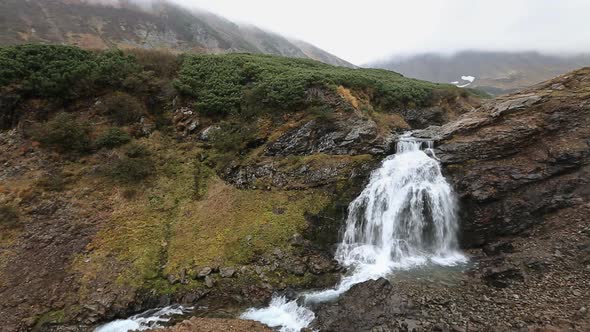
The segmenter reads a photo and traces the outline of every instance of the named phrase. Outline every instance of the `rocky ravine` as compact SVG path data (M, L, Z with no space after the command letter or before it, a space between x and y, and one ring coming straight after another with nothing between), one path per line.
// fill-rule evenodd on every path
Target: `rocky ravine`
M390 281L383 279L357 285L335 303L322 305L318 310L315 326L323 331L588 331L590 327L588 311L590 279L590 69L583 69L530 88L520 93L500 98L441 127L431 127L416 134L439 140L436 152L460 198L462 219L462 243L472 258L472 264L464 272L448 271L437 274L417 273L408 275L401 273Z
M132 143L110 149L100 149L78 155L61 153L33 140L27 133L59 111L65 111L79 121L93 125L93 139L115 124L99 107L108 100L109 94L77 99L59 107L41 100L25 100L18 106L11 102L11 95L0 95L0 105L9 105L19 117L9 115L3 122L9 129L0 132L0 214L12 219L0 224L0 315L3 319L0 331L52 331L89 330L101 323L172 303L209 308L198 315L231 318L246 307L264 304L275 291L331 286L336 282L341 268L332 260L331 248L338 240L339 228L348 204L361 190L369 172L389 153L397 133L434 124L440 125L471 108L471 99L458 95L435 101L430 107L363 111L348 100L357 92L342 88L328 96L313 89L308 93L322 96L331 111L318 114L304 110L250 119L248 125L255 129L243 151L222 151L214 146L220 143L210 136L224 121L195 112L175 96L165 97L165 124L159 130L149 115L123 129L134 133ZM121 181L113 176L114 165L134 161L152 164L150 173L143 180ZM225 120L243 125L245 120L234 118ZM415 122L422 114L428 121Z
M496 99L448 124L419 131L416 135L438 140L436 151L460 198L463 246L472 259L470 265L463 270L422 271L400 272L389 280L382 279L357 285L335 302L323 304L316 308L316 320L313 327L325 331L586 331L590 328L588 309L590 281L590 186L588 182L590 155L590 69L583 69L530 88L520 93ZM199 331L198 321L177 327L178 331Z

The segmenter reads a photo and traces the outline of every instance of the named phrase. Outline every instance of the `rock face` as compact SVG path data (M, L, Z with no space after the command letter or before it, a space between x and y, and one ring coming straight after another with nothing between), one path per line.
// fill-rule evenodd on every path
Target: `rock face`
M481 245L500 236L520 233L543 220L544 215L562 208L576 206L588 201L590 194L590 69L584 69L533 87L520 93L497 99L472 112L463 115L457 120L437 128L429 128L417 134L440 139L436 152L461 199L463 246ZM562 90L555 87L567 87Z
M395 137L393 133L381 135L375 122L370 119L365 119L358 117L348 117L344 120L338 120L333 123L328 124L323 121L316 120L310 121L300 127L292 129L281 136L275 141L268 145L265 151L265 155L272 156L307 155L317 153L340 155L375 154L384 154L391 151L391 147Z

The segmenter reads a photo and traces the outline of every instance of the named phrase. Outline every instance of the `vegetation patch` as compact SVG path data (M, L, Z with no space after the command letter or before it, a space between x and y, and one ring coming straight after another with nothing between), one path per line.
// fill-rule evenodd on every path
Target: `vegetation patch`
M54 148L62 152L87 152L90 148L91 144L90 131L90 126L86 123L81 122L77 119L76 115L63 112L57 114L50 120L43 124L34 127L31 134L34 139L49 147Z
M122 92L115 92L102 99L98 108L101 112L109 117L116 125L125 125L137 122L146 113L144 105L135 97L129 94Z
M409 79L391 71L374 69L355 69L331 66L312 60L287 58L265 55L234 54L224 55L185 55L175 86L179 92L196 100L195 107L201 113L223 115L242 112L255 103L260 109L291 110L312 105L316 101L311 91L330 91L337 94L338 88L362 91L383 111L406 105L428 106L436 102L436 90L456 96L460 95L460 90L454 86ZM347 93L348 98L353 94Z
M113 87L121 86L126 78L138 69L133 57L117 50L102 52L94 52L70 46L26 44L28 45L10 46L0 48L0 87L12 87L25 96L72 99L88 95L97 89L108 86Z
M97 138L95 144L98 148L102 148L111 149L125 144L131 141L130 135L125 131L117 127L112 127L107 129L104 133Z
M60 192L65 190L68 180L63 172L59 171L43 174L41 178L35 183L37 187L46 191L53 192Z
M306 215L316 213L326 205L329 199L325 193L319 190L283 191L241 190L227 184L213 176L206 196L202 200L183 206L178 220L173 224L166 268L167 273L177 273L183 269L189 270L193 267L223 265L230 266L246 264L257 255L271 253L274 248L285 248L293 234L301 232L307 227Z
M147 157L139 158L132 158L125 156L113 162L108 172L110 177L122 183L135 183L143 180L154 173L154 164L151 158Z
M2 226L13 227L17 225L19 220L19 214L17 208L12 205L10 205L6 203L0 203L0 226Z

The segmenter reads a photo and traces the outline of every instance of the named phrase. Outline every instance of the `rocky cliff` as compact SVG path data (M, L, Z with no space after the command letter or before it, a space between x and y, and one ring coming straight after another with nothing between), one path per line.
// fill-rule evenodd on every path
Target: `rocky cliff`
M584 69L529 88L520 93L500 98L438 129L435 135L440 140L436 151L461 198L463 218L463 242L465 246L481 245L500 236L519 234L542 222L544 217L565 208L583 205L589 200L588 165L590 161L590 110L588 69Z

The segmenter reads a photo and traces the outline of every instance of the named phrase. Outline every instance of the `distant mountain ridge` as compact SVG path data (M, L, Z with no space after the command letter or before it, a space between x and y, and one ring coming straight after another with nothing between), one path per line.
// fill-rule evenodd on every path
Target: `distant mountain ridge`
M409 77L436 82L453 83L460 86L466 86L478 88L493 94L499 94L516 91L581 67L590 66L590 54L573 56L560 56L543 54L538 52L498 52L476 51L464 51L449 56L433 53L421 54L410 56L393 58L372 63L367 66L392 70Z
M58 0L1 0L0 5L0 45L20 44L30 42L69 44L87 48L105 49L111 47L130 48L165 49L177 52L212 53L223 53L240 52L269 54L301 58L309 58L333 65L353 67L353 65L331 54L305 42L292 40L250 25L239 25L224 18L208 12L190 10L163 0L153 1L149 7L140 6L129 0L110 1Z

